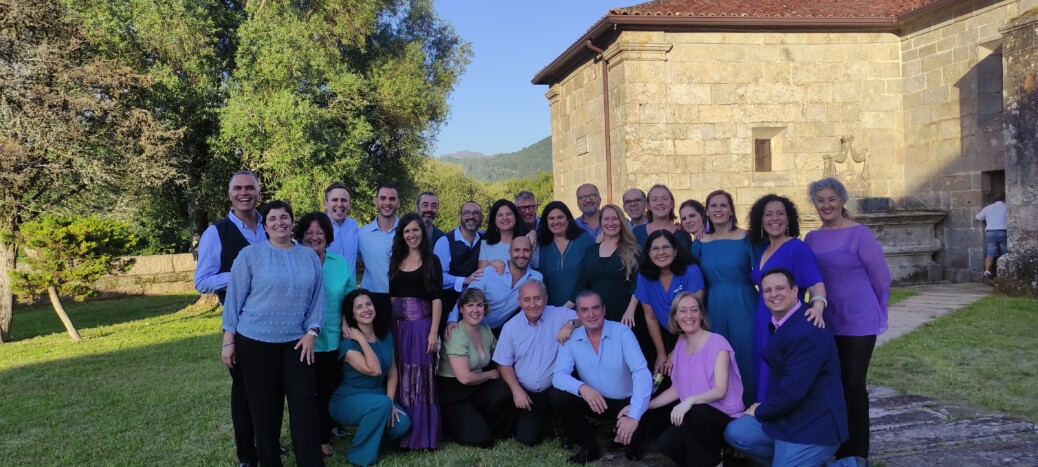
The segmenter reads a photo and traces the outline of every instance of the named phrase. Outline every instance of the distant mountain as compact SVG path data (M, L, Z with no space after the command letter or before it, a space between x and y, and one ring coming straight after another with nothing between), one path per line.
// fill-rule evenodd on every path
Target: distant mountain
M490 156L484 156L479 153L468 151L463 151L442 156L442 161L461 166L466 175L478 180L492 182L512 178L532 178L543 172L552 172L551 151L551 136L515 152L497 154Z

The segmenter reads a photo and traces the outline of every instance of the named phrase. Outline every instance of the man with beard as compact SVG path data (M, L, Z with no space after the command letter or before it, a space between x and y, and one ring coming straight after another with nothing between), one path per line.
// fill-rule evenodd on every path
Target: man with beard
M216 294L222 305L224 301L232 264L238 253L248 245L262 243L267 239L261 216L257 211L261 193L260 183L257 176L249 171L239 171L230 178L228 194L232 207L227 217L208 227L201 236L198 246L198 256L194 281L197 292ZM252 422L247 403L244 384L239 365L235 365L230 371L232 379L231 396L231 414L238 460L241 466L257 465L258 459Z
M493 357L502 380L510 387L517 412L516 423L516 440L525 445L532 446L540 442L545 419L551 409L559 410L558 400L560 396L552 386L553 371L560 342L566 342L577 323L576 314L572 309L547 305L547 292L545 284L538 280L528 280L520 286L518 302L522 312L504 324Z
M324 206L327 214L332 222L334 241L327 246L327 251L340 255L345 259L350 268L351 273L355 274L358 249L359 223L354 219L348 216L351 210L351 195L345 184L340 182L334 182L324 190Z
M503 273L497 273L493 267L484 268L480 279L472 281L468 286L477 288L483 291L487 299L487 311L482 323L490 327L496 337L500 336L501 328L516 312L518 308L519 287L526 281L532 279L543 280L542 275L529 267L532 255L532 242L525 236L519 236L512 240L509 250L510 259L505 266ZM457 326L459 311L456 305L449 314L445 335L448 336Z
M444 232L435 227L434 222L438 214L439 206L439 200L435 193L427 191L422 193L417 197L416 206L416 211L421 217L425 225L428 237L431 245L435 245L440 238L444 236Z
M483 215L479 204L470 200L462 205L459 214L459 224L457 228L441 236L434 245L434 252L440 260L443 277L443 286L444 290L441 298L444 310L451 310L456 304L462 290L472 282L482 277L482 270L477 269L481 233L478 229L482 223ZM440 325L440 335L443 335L446 319L442 319Z
M601 200L598 188L594 185L589 183L581 185L577 190L576 196L579 209L582 215L575 220L576 224L591 235L592 237L597 239L602 232L600 221L601 215L600 208Z
M521 191L515 195L514 201L519 211L523 221L531 232L535 232L540 220L537 214L538 203L534 194L529 191Z
M375 202L377 213L372 222L360 228L358 243L359 256L365 266L361 286L371 292L371 298L382 320L389 322L392 308L389 296L389 266L393 240L399 221L397 214L400 204L398 190L394 184L384 183L377 186Z

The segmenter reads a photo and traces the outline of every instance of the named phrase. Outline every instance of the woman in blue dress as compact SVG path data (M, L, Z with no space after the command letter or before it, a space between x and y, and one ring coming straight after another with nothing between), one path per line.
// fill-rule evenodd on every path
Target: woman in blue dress
M634 311L638 303L642 303L646 324L646 330L651 343L645 341L644 333L638 337L647 361L654 361L654 372L658 374L669 374L670 368L668 353L677 341L677 337L669 332L668 328L670 307L676 296L683 292L690 292L702 301L704 294L704 285L697 259L686 249L681 247L673 234L666 230L660 229L651 233L643 247L645 252L642 257L634 294L635 300L632 300L622 319L623 324L634 327Z
M821 273L812 249L799 239L799 218L795 204L787 198L773 194L769 194L756 201L751 209L749 237L759 255L753 261L752 278L759 288L763 273L776 268L784 268L793 273L800 291L799 300L808 308L805 314L809 321L820 327L824 327L822 313L826 305L826 292ZM762 353L770 335L768 327L772 315L763 302L763 298L759 298L754 325L753 359L757 402L764 400L770 373L762 358ZM810 303L804 302L808 291L811 295Z
M698 257L707 287L706 308L713 331L723 336L731 344L740 374L748 383L753 381L753 354L752 350L754 322L754 314L757 307L758 299L751 271L754 260L753 252L746 231L738 227L731 194L719 189L706 197L707 218L703 235L692 244L692 253ZM753 385L748 385L743 394L744 404L749 405L754 401Z
M577 225L570 210L562 201L551 201L543 210L537 233L539 256L539 271L542 275L548 291L548 305L573 308L574 302L587 248L596 242L590 235Z
M411 424L409 416L395 400L399 378L394 358L393 337L383 319L376 319L376 309L366 289L355 289L346 296L343 302L341 331L343 336L338 347L339 359L342 365L342 383L332 396L328 409L335 421L345 426L355 426L356 430L346 457L350 463L363 466L370 465L377 461L379 449L383 442L401 438L409 429Z

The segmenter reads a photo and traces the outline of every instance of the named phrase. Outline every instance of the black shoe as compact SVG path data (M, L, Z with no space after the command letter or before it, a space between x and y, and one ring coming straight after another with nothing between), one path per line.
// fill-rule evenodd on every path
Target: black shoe
M641 447L633 445L627 445L624 450L624 456L627 460L636 461L641 460L643 457Z
M602 458L602 456L598 449L590 449L582 447L574 454L568 458L568 462L574 464L585 464L596 461Z

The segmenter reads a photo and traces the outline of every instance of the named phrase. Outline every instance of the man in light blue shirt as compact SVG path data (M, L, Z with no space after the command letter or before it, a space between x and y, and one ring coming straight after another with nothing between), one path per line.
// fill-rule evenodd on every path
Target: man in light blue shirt
M574 332L567 343L560 347L554 368L553 387L566 392L563 415L570 438L580 445L580 449L568 459L572 463L587 463L602 458L595 439L593 426L588 422L587 416L616 420L616 440L625 445L625 457L630 460L641 459L641 445L645 432L645 426L639 422L646 411L651 394L652 377L634 334L629 328L619 323L604 320L605 309L600 296L592 291L584 291L576 297L577 314L583 326ZM575 369L578 377L571 376Z
M518 302L522 312L504 324L492 359L497 363L500 377L510 388L517 411L516 426L516 439L524 445L533 446L540 442L543 422L550 408L560 409L554 401L559 398L552 386L553 370L560 343L568 339L576 324L576 314L572 309L547 305L547 292L545 284L539 280L531 279L520 285Z
M602 232L600 221L601 217L600 204L601 206L601 199L598 188L592 184L588 183L580 186L577 190L576 195L578 207L582 215L575 220L576 224L591 235L593 238L597 238Z
M326 213L332 221L333 235L333 240L327 247L327 251L340 255L346 260L352 274L356 275L356 262L358 254L359 224L354 218L347 217L350 213L352 205L351 195L345 184L340 182L334 182L324 190L324 206Z
M506 265L504 273L500 274L491 266L484 268L483 277L470 283L469 287L474 287L483 291L487 298L487 312L481 324L488 325L497 337L504 323L513 316L518 308L519 289L523 282L531 279L542 280L542 274L529 268L532 255L532 244L526 236L521 236L513 239L509 249L510 259ZM450 334L457 325L459 311L455 305L448 318L447 333L448 339Z

